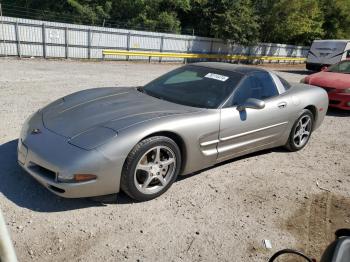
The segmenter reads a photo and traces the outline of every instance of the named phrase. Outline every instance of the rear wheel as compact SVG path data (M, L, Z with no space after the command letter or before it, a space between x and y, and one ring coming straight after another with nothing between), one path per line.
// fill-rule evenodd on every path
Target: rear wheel
M288 141L286 145L286 148L291 151L296 151L300 150L305 147L309 140L312 132L314 117L310 110L306 109L304 109L302 114L301 115L294 124L289 137Z
M181 166L181 153L176 143L171 138L160 136L154 136L139 142L129 154L122 172L121 183L122 190L132 198L138 201L146 201L157 197L165 192L172 184L175 181Z

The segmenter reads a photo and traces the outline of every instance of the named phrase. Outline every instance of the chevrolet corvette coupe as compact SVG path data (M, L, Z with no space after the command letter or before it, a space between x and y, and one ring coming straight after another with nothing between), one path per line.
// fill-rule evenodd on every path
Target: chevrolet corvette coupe
M318 86L323 88L327 91L329 99L329 106L337 108L344 110L350 110L350 60L344 60L327 68L326 66L322 71L308 76L301 80L302 83Z
M269 148L284 146L291 151L301 150L308 142L312 132L320 126L325 116L328 106L328 95L323 89L302 84L292 85L272 72L259 68L223 63L206 62L187 65L174 70L154 80L142 87L132 88L99 88L86 90L71 94L53 102L35 113L26 120L22 129L18 144L18 162L28 173L44 186L57 195L70 198L99 196L116 193L121 190L137 201L150 200L164 193L176 179L179 174L185 175L203 169L232 158Z

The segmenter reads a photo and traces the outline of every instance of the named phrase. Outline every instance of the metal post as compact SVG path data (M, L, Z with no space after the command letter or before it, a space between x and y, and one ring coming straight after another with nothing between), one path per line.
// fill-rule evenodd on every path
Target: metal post
M68 31L68 27L65 27L65 58L68 59L69 57L69 46Z
M214 40L211 40L210 49L210 54L213 54L214 44ZM215 61L213 58L211 61L214 60ZM209 61L210 61L210 60L209 59Z
M46 58L46 28L44 22L42 25L42 43L43 53L43 57Z
M264 48L262 54L260 55L264 56L267 56L268 45L266 44L264 44ZM265 61L261 62L264 63L264 62Z
M214 40L211 40L210 51L211 54L213 52L213 48Z
M130 31L127 35L127 48L126 46L127 51L130 51ZM129 60L129 56L126 56L126 60L128 61Z
M186 53L189 53L190 45L190 43L191 39L188 39L187 42L187 49ZM184 62L182 63L186 64L188 62L186 57L185 59L184 57Z
M251 57L252 51L252 47L250 44L248 47L248 58L247 63L250 64L254 64L254 61Z
M18 57L22 58L21 57L21 49L20 40L18 28L18 22L16 22L15 25L15 31L16 39L17 49L17 53Z
M231 51L229 55L231 55L231 57L234 53L235 43L231 43ZM232 56L230 60L229 60L231 64L233 61Z
M5 41L5 34L3 20L2 9L1 2L0 4L0 9L1 25L2 30L3 42L3 51L4 49L3 55L6 56L7 56L7 53Z
M163 34L161 37L160 48L160 52L163 52L164 38ZM161 63L162 59L162 57L159 57L159 63Z
M221 55L223 54L222 50L221 49L219 53L220 55L219 62L222 62L223 59ZM223 42L225 44L224 40L222 40L222 44ZM239 61L238 62L239 64Z
M278 56L280 56L280 51L281 47L279 45L278 47ZM280 60L277 60L278 64L280 64Z
M270 44L270 51L273 47L273 44ZM268 63L271 64L272 62L272 60L269 60ZM272 53L271 56L274 56L274 53ZM267 54L268 54L268 53L267 52Z
M91 59L91 29L88 29L88 40L87 38L88 42L88 59Z

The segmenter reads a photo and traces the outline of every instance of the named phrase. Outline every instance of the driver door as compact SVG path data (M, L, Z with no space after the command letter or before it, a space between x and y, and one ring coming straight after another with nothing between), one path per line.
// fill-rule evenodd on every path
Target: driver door
M269 73L259 71L246 76L241 82L226 106L221 109L220 130L218 148L218 160L221 161L258 150L273 144L285 132L288 122L287 110L288 102L284 96L279 96L279 92L272 78ZM265 101L265 107L261 109L246 108L240 111L236 110L238 105L243 105L248 98L253 98Z

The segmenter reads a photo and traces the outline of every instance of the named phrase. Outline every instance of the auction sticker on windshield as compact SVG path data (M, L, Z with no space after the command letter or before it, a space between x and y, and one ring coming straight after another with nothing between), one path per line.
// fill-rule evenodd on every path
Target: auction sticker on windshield
M213 79L221 81L223 81L223 82L227 80L229 77L213 73L209 73L204 76L204 77Z

